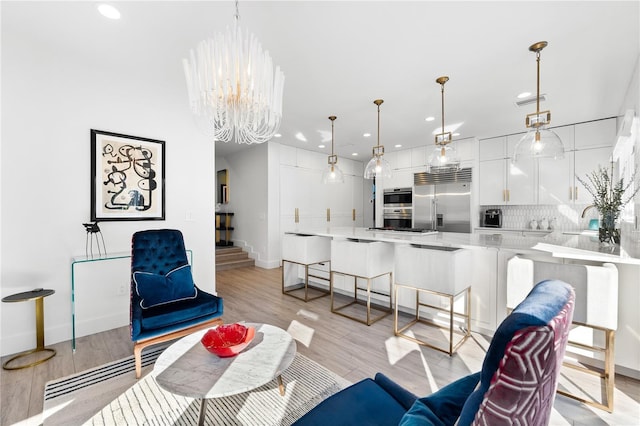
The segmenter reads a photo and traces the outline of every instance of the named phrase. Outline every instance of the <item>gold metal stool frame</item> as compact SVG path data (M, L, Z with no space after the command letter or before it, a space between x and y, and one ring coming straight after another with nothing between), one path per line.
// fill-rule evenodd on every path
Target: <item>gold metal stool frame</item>
M604 381L604 397L602 402L587 399L563 390L557 389L556 393L573 399L583 403L603 410L612 413L614 408L615 368L615 354L614 356L615 331L605 328L572 321L572 325L585 327L604 332L605 342L605 347L585 344L569 340L566 345L586 350L604 353L605 357L603 370L596 369L563 361L563 366L596 376ZM507 315L514 310L507 308Z
M332 270L330 274L331 312L345 317L367 325L371 325L393 312L392 301L393 272L388 272L372 277L366 277L354 275ZM353 277L354 279L354 300L339 307L335 307L334 300L334 274ZM389 298L389 308L380 307L375 309L382 311L382 314L373 318L371 316L371 293L380 295ZM389 293L376 292L371 289L371 280L388 275L389 275ZM366 305L366 321L354 316L353 316L340 311L355 304ZM358 299L358 290L367 292L366 302ZM366 280L367 284L366 288L358 288L358 278Z
M330 294L330 288L329 290L309 285L309 277L325 281L328 281L330 287L330 278L328 279L322 276L309 274L309 266L316 265L323 265L330 262L330 260L306 264L284 259L282 261L282 293L306 302L326 296ZM304 266L305 270L305 275L304 282L296 285L294 289L286 289L285 284L285 262L297 265ZM309 288L322 293L318 295L310 297L309 294ZM301 289L304 288L304 297L299 296L293 292ZM293 285L288 287L294 287Z
M395 283L395 304L394 327L394 335L405 338L421 345L429 347L451 355L471 336L470 329L471 295L471 287L467 287L455 295L448 294L422 288ZM402 333L417 323L419 323L449 331L449 345L448 350ZM416 293L415 318L401 328L398 328L398 293L400 289L414 290ZM420 317L420 307L427 307L442 312L446 312L449 317L449 327L445 327L434 322ZM449 305L449 310L442 307L420 302L420 293L425 293L448 299ZM463 314L454 311L454 300L466 292L465 311ZM465 319L466 327L462 333L454 329L454 320L456 317ZM453 335L454 333L463 336L454 346Z
M36 330L36 339L37 343L36 348L18 354L3 363L3 369L8 370L16 370L31 367L42 363L50 359L56 355L56 350L44 347L44 308L43 301L44 297L54 294L56 291L49 289L36 289L26 292L14 294L3 298L1 302L19 302L35 300ZM8 365L15 360L39 352L50 352L50 355L42 359L28 364L11 367Z
M604 353L605 357L604 362L604 371L596 369L574 364L567 362L563 362L564 366L593 375L597 376L604 381L604 397L602 402L586 399L563 390L558 389L557 393L606 411L612 414L614 406L615 368L614 352L615 332L616 331L591 325L576 322L572 322L573 325L586 327L604 332L605 340L605 347L584 344L569 340L567 345L591 351Z

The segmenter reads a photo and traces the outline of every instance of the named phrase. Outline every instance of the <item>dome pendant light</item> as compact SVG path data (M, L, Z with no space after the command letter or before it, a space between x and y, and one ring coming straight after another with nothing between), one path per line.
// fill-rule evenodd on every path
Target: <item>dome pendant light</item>
M452 140L452 136L451 132L445 132L444 97L444 85L449 80L449 76L443 76L436 79L436 83L441 85L442 126L442 132L435 135L435 148L429 156L427 166L427 172L432 173L437 173L450 172L459 170L460 164L460 160L457 151L453 147L448 145Z
M516 146L514 152L513 161L516 162L527 159L529 160L533 159L546 158L556 159L563 158L564 154L564 147L558 135L554 132L545 128L551 123L551 115L549 110L545 111L540 111L540 52L549 44L545 41L541 41L530 46L529 50L536 53L537 71L537 89L536 112L526 116L526 127L530 129L520 140Z
M337 117L335 116L328 116L329 120L331 120L331 129L332 127L331 140L332 144L331 149L331 154L328 158L328 168L323 172L322 177L322 182L326 184L340 183L344 183L344 176L342 171L338 168L337 163L337 157L334 153L334 122Z
M377 145L372 149L373 157L367 164L364 173L364 179L373 179L382 177L386 178L390 178L392 174L391 172L391 168L387 160L383 159L384 151L384 146L380 144L380 105L384 102L381 98L373 101L374 104L377 105L378 117L378 138Z

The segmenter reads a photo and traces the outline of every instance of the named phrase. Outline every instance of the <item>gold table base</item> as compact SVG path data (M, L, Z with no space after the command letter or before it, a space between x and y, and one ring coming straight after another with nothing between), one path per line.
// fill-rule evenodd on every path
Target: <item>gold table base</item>
M35 300L36 339L37 341L36 348L34 349L19 353L3 363L3 369L8 370L16 370L31 367L43 363L56 355L56 350L44 347L44 305L43 301L44 297L54 294L55 290L43 289L37 289L32 291L11 295L2 299L3 302L19 302ZM38 352L50 352L49 356L31 363L12 367L8 365L13 361Z

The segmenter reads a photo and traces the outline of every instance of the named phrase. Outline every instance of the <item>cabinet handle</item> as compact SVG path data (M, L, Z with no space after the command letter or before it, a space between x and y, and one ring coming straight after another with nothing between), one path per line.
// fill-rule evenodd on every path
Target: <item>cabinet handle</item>
M507 200L506 195L506 191L507 190L503 189L503 201L506 202Z
M326 212L327 222L330 222L331 220L330 208L327 208Z
M356 221L356 209L352 209L352 221Z
M510 200L510 191L508 188L506 191L506 201L509 202Z
M573 189L571 186L569 189L569 200L573 200Z
M574 193L574 200L577 200L578 198L578 188L579 187L575 186Z
M299 210L300 209L296 208L295 209L294 217L295 223L299 223Z

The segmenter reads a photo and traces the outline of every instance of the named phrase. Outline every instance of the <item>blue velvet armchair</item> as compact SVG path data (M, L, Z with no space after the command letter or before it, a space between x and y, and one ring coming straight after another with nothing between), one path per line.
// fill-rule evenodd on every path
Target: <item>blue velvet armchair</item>
M178 230L162 229L136 232L132 238L130 328L132 341L134 342L134 354L137 379L141 374L141 353L145 347L178 338L202 329L222 324L223 299L198 289L193 280L185 249L182 233Z
M548 280L540 282L502 323L494 335L485 357L481 371L462 378L421 399L378 372L374 379L365 379L335 394L322 402L296 422L296 426L397 425L403 426L424 425L501 425L505 424L536 425L548 425L557 387L557 380L564 355L573 313L575 295L573 289L565 282Z

